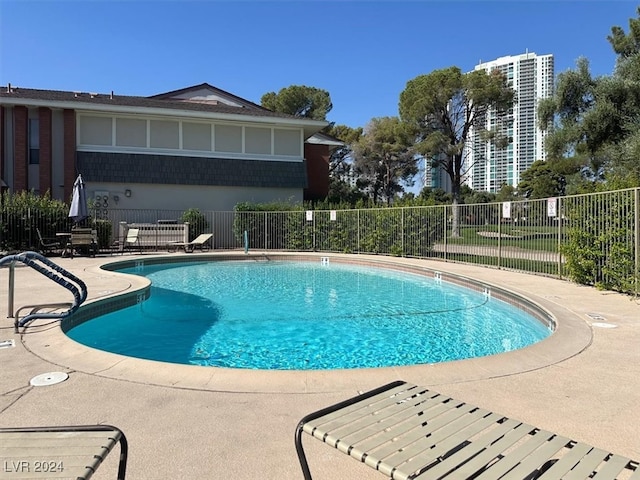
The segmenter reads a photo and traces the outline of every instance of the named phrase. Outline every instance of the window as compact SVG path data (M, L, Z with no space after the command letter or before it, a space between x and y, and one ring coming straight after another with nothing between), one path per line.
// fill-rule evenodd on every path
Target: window
M143 148L147 147L147 142L146 138L147 134L147 124L146 120L122 117L116 119L116 146L135 147L139 147Z
M86 116L84 115L80 117L80 144L87 145L93 145L112 146L112 117L92 116Z
M179 149L179 123L176 121L154 120L150 120L150 145L152 148L156 148Z
M39 119L35 118L29 120L29 127L28 125L29 133L29 164L34 165L39 164Z

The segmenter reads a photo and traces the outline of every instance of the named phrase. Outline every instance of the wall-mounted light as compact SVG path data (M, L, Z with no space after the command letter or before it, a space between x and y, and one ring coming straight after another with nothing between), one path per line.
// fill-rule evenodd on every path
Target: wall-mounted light
M125 197L131 197L131 195L132 193L130 189L126 189L124 193L125 195Z

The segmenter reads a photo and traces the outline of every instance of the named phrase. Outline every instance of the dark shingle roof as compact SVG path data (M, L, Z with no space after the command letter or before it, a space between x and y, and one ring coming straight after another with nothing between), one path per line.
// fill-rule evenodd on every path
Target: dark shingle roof
M244 100L244 106L238 107L221 104L201 103L197 102L168 100L151 97L129 96L110 94L97 94L82 92L30 89L11 86L11 92L8 92L8 87L0 87L0 103L6 99L26 99L47 102L54 102L77 103L79 109L84 105L105 105L129 107L171 109L196 112L200 112L243 115L262 117L267 117L302 120L294 116L271 111Z

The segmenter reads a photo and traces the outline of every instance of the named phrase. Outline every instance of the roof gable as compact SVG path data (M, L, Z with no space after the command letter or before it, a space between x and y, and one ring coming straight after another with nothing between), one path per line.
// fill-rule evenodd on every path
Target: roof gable
M151 99L178 101L201 103L213 105L219 105L221 104L236 107L241 107L260 110L268 110L254 103L206 83L200 84L168 92L155 95L148 97Z

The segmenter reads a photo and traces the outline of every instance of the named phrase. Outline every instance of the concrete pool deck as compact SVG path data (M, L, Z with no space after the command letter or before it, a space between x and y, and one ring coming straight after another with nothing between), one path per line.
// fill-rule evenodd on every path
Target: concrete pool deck
M640 300L544 277L436 261L390 258L391 262L414 265L471 278L502 287L530 299L552 313L558 323L558 331L548 339L526 349L497 356L432 365L364 370L293 372L235 370L167 364L124 357L89 349L67 338L56 323L37 321L22 334L14 334L12 318L0 320L0 341L15 339L15 347L0 349L0 427L91 424L102 423L115 425L126 433L130 447L127 479L210 478L271 479L302 478L292 438L298 421L308 413L396 379L428 386L442 393L631 458L640 459ZM143 287L146 280L102 270L99 265L129 258L147 259L157 254L123 256L59 258L50 259L87 282L90 302ZM314 478L386 478L381 474L308 437L305 446ZM16 267L15 309L27 305L71 300L71 294L29 267ZM60 370L69 374L67 381L47 387L33 387L28 383L33 376ZM116 455L112 454L93 478L114 478ZM7 268L0 269L0 305L7 305ZM358 255L359 260L378 262L386 257ZM202 253L187 254L192 261L206 257ZM226 255L230 252L211 252L211 256Z

